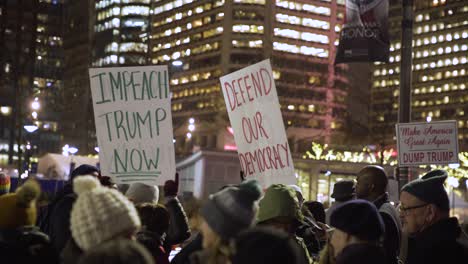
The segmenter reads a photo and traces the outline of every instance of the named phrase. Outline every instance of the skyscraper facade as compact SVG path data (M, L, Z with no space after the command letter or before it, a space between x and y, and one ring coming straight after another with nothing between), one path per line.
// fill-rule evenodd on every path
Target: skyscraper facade
M123 65L130 66L147 64L148 60L148 39L147 35L149 28L149 22L150 0L96 0L94 11L94 30L93 43L92 66L97 67Z
M468 2L461 0L456 1L436 0L417 0L415 4L415 11L413 33L412 97L411 101L412 121L420 121L427 122L441 120L458 120L458 134L461 152L468 150L468 76L467 72L468 54ZM370 118L371 134L375 142L387 146L395 145L395 125L397 121L401 55L401 1L391 1L389 18L391 35L391 51L389 63L375 64L373 71L371 95L371 113Z
M315 141L330 142L343 137L347 115L346 104L349 82L346 76L346 66L334 66L334 60L339 31L344 20L344 1L340 0L285 1L281 0L270 1L260 0L174 0L172 1L155 1L151 7L151 17L150 50L152 64L168 64L171 75L172 105L176 147L178 153L189 152L198 147L231 150L235 147L222 93L219 84L219 77L265 59L270 59L286 129L293 152L300 152L311 146L305 142Z
M60 142L58 118L60 109L60 92L62 84L63 51L62 53L63 37L62 19L63 5L63 0L14 1L4 0L0 2L0 62L1 66L0 75L0 105L2 110L0 116L0 163L11 163L13 158L17 159L22 157L21 150L30 156L48 152L58 152ZM22 128L26 125L33 126L36 130L26 130Z
M77 148L79 154L86 154L95 153L96 142L93 110L91 104L91 92L89 82L88 70L91 65L92 43L95 0L71 0L66 3L64 11L64 81L64 88L62 94L63 105L65 106L62 113L61 131L63 135L63 143Z

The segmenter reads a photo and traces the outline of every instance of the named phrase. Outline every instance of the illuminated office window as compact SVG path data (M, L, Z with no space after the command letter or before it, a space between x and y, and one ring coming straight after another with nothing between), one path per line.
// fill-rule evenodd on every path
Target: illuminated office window
M149 15L149 7L143 6L124 6L126 7L122 7L122 11L121 14L125 16L126 15L145 15L145 16Z
M323 15L330 16L331 12L330 8L312 5L313 4L306 4L298 3L291 1L276 0L276 5L283 8L288 9L294 10L305 11L312 13Z
M265 0L234 0L235 3L248 4L254 4L263 5L265 4Z
M251 33L263 33L264 29L264 27L260 25L249 25L235 24L237 25L233 25L233 30L234 32Z

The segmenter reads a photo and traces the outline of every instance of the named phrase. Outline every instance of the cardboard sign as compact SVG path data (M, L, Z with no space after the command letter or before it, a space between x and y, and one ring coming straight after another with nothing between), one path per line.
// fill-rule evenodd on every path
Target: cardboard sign
M264 188L274 183L295 184L294 167L286 135L271 67L269 59L263 61L220 78L221 85L227 109L237 146L241 168L247 177L258 179Z
M458 154L458 145L457 122L453 120L451 121L444 121L424 123L404 123L396 125L396 129L398 149L398 158L399 166L427 165L436 164L448 164L459 163Z
M140 182L151 185L162 185L165 181L174 177L175 173L175 160L168 71L166 66L148 66L144 67L102 68L93 68L89 70L98 144L100 149L99 156L102 175L111 176L118 183L125 183Z

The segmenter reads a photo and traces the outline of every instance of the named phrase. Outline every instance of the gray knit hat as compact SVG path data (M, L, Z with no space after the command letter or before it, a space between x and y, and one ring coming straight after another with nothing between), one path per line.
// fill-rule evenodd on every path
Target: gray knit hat
M227 240L238 234L239 232L252 226L255 220L257 209L255 202L261 197L261 188L256 180L250 180L242 183L237 186L229 187L218 192L210 196L209 199L201 209L200 213L207 223L222 239Z
M434 170L424 175L421 179L417 179L407 184L403 187L401 191L407 192L415 196L421 200L427 203L435 205L441 209L448 211L450 209L449 204L449 200L448 195L443 185L448 176L446 171L442 170Z
M149 203L157 203L159 199L159 191L158 186L150 185L143 184L143 183L136 182L131 184L125 194L126 197L131 200L134 204Z

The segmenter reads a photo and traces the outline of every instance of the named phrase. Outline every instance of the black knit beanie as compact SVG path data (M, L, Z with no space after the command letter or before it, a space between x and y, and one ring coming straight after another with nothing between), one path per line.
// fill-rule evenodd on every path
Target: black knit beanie
M99 169L97 167L87 164L83 164L73 170L70 176L70 180L73 181L74 178L78 176L88 175L93 173L95 172L99 173Z
M443 210L450 210L449 204L449 200L448 195L444 188L444 183L448 176L446 171L442 170L434 170L424 175L421 179L417 179L407 184L403 187L401 191L407 192L415 196L421 200L427 203L436 205L439 208Z
M231 260L231 264L256 264L260 263L279 264L297 264L302 263L301 252L296 242L291 239L288 234L281 231L270 228L260 227L256 227L244 231L235 239L235 253Z
M342 231L367 241L377 241L384 233L385 229L382 218L374 204L371 203L365 200L357 199L356 200L352 200L339 205L332 213L330 219L330 225Z

